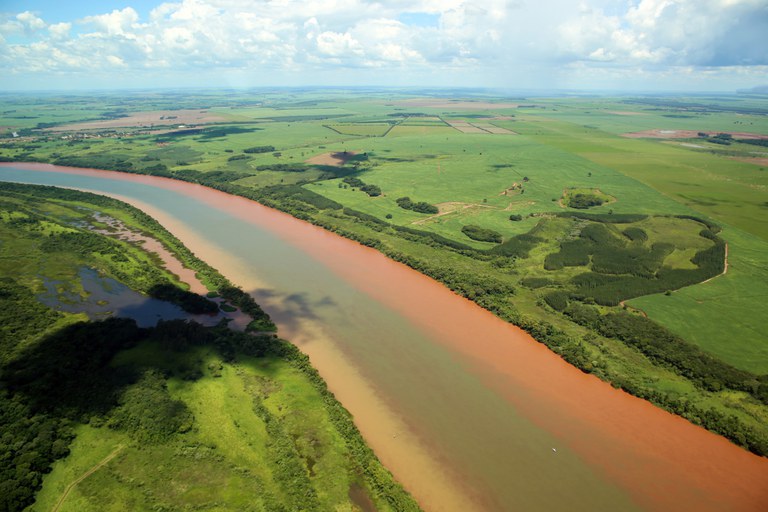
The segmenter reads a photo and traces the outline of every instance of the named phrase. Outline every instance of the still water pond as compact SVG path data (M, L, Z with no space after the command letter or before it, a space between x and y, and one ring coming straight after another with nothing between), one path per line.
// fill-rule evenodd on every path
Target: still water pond
M224 315L190 315L174 304L146 296L109 277L100 275L96 270L84 266L78 270L79 281L85 295L63 288L64 283L43 277L43 284L46 291L37 296L40 301L54 309L71 313L84 313L94 321L112 316L134 319L140 327L151 327L156 325L159 320L173 320L178 319L193 320L206 325L215 325Z

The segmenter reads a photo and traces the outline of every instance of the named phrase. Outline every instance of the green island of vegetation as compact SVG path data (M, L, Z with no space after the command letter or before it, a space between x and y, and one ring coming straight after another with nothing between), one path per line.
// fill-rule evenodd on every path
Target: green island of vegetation
M203 509L232 510L419 510L415 502L395 481L364 442L347 411L338 403L309 361L295 346L267 332L275 327L253 299L193 255L154 220L135 208L106 197L58 188L0 183L0 404L0 461L0 510L39 510L70 511ZM137 245L103 234L105 215L158 240L209 287L209 298L223 298L251 316L258 326L249 334L229 329L224 321L210 328L187 320L162 320L154 327L140 328L132 318L118 318L90 322L84 313L68 313L43 305L38 298L52 279L62 301L87 296L78 272L85 266L139 291L172 301L196 313L209 313L209 300L191 292L152 255Z
M480 92L455 91L452 101L423 92L328 90L321 91L199 92L149 98L128 93L90 97L4 97L0 125L9 127L0 144L0 159L11 162L41 162L163 176L201 184L261 202L376 249L447 285L450 289L522 328L579 368L722 435L757 454L768 455L768 321L762 307L768 292L767 168L763 148L768 136L768 111L762 94L671 98L656 96L515 98L515 102ZM146 119L171 109L179 112L176 120L146 128ZM195 122L195 112L203 105L220 119L214 123Z

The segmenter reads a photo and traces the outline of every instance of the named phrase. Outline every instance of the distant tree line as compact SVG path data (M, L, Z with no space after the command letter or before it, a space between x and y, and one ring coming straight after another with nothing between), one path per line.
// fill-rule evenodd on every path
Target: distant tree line
M275 151L275 147L270 145L266 145L262 146L258 146L247 148L243 150L244 153L249 154L267 153Z

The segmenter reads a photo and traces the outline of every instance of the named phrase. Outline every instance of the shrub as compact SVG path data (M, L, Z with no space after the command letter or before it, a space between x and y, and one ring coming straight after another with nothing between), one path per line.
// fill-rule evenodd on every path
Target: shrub
M349 176L341 180L345 183L349 184L351 187L358 188L365 186L365 183L357 177Z
M409 210L411 209L413 204L410 198L408 197L401 197L396 200L396 202L401 208Z
M435 206L423 201L418 202L414 202L408 197L401 197L396 200L396 202L401 208L418 212L418 213L435 214L439 212L439 209Z
M413 203L411 209L416 212L428 214L436 214L440 211L437 207L426 202L421 201L419 202Z
M361 185L360 190L372 197L380 196L382 192L379 186L371 184L366 184L362 186Z

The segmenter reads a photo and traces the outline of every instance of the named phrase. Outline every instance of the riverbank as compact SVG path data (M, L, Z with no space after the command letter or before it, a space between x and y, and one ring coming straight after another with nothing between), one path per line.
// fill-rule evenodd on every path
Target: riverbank
M50 278L53 268L61 274L60 291L78 287L71 269L97 267L113 278L142 282L124 271L128 261L151 278L171 260L203 292L205 282L224 295L231 283L198 258L151 217L131 206L103 196L58 188L0 183L3 275L5 314L20 316L21 322L4 322L2 362L4 434L18 440L26 435L18 424L32 425L32 432L43 422L66 422L67 433L55 442L57 456L49 454L45 444L53 442L50 432L34 444L16 441L3 449L11 475L2 504L18 511L22 491L26 505L45 473L41 502L32 510L49 510L72 489L70 473L92 457L87 444L117 438L128 450L105 471L91 478L80 496L72 497L78 510L167 508L169 502L178 507L242 509L242 502L272 510L278 503L292 509L325 510L351 507L353 503L368 503L380 510L419 510L416 504L391 477L364 442L346 410L328 391L325 383L294 346L267 334L248 335L231 331L222 325L207 330L196 324L171 321L138 329L133 321L115 317L102 322L77 322L78 316L53 327L49 319L68 320L34 300L35 280ZM138 238L165 253L151 258L135 243ZM85 240L83 250L60 241L64 235ZM136 463L146 457L153 461L151 469ZM194 470L187 468L187 455L194 460ZM189 453L202 445L206 453ZM193 493L174 492L191 486ZM131 375L126 379L110 379L115 375ZM60 458L51 471L50 462Z
M703 510L761 510L767 502L768 465L765 460L745 452L717 436L613 388L598 379L578 371L524 333L421 274L390 260L376 251L247 200L188 183L136 175L119 175L102 171L77 170L84 175L99 175L111 180L142 182L182 193L186 197L268 230L322 262L344 281L353 284L358 291L388 305L449 351L459 368L480 381L495 394L562 443L552 453L553 446L524 446L530 442L510 432L498 432L492 441L504 455L543 451L535 457L558 457L552 465L578 467L577 461L585 461L595 474L615 483L643 508L670 510L684 508ZM377 432L365 404L348 404L343 391L353 386L345 376L334 376L333 338L322 325L295 322L287 316L273 315L284 335L297 341L343 403L352 412L361 431L388 467L410 489L430 482L411 483L388 464L386 451L409 444L389 431ZM242 261L227 261L227 256L203 240L179 219L162 219L162 223L205 260L215 262L227 277L251 290L262 289L256 281L248 285L238 280L253 275ZM413 436L434 461L440 461L440 449L430 442L431 432L401 416ZM489 475L490 483L531 488L530 480L515 481L509 474ZM453 422L486 422L486 418L464 417L462 409L453 409ZM462 489L469 499L489 509L468 489ZM330 345L317 347L316 335L324 335ZM448 472L474 471L478 468L445 467ZM364 382L368 377L358 370L360 364L348 363ZM431 485L432 493L441 494L440 486ZM51 166L41 165L36 170L55 170ZM337 350L349 360L349 351ZM456 451L476 448L457 446Z

